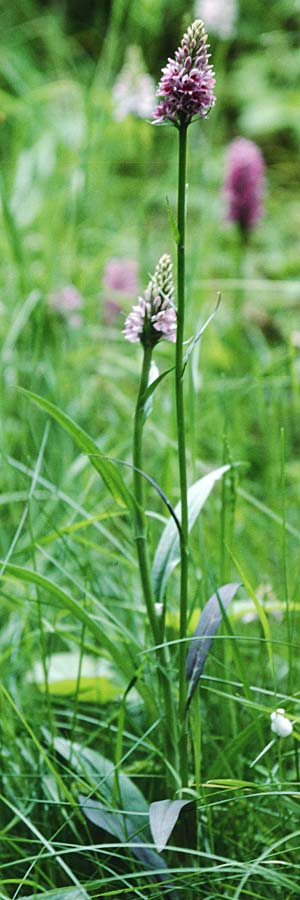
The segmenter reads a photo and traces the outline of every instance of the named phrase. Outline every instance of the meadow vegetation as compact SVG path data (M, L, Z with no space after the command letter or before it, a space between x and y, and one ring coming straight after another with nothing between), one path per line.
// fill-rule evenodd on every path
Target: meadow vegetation
M176 553L157 602L165 604L162 647L157 652L140 585L134 525L136 510L132 497L132 441L143 348L124 339L124 322L163 253L171 256L176 273L177 129L152 125L147 105L162 68L200 8L181 0L174 1L167 28L167 0L117 0L100 8L83 28L82 13L71 21L58 8L16 0L1 11L0 90L0 333L1 337L0 650L0 900L95 900L100 897L202 900L295 900L299 897L300 695L299 691L300 467L299 183L300 131L299 104L299 1L276 0L266 18L264 4L242 0L230 35L208 32L216 78L216 103L207 120L193 122L188 131L185 341L193 338L216 311L189 358L184 379L188 485L224 467L203 501L198 497L189 548L188 648L206 602L217 592L219 624L190 703L185 730L188 770L186 784L180 778L168 690L177 717L178 697L180 574ZM152 567L169 517L180 500L172 341L160 341L153 355L160 374L170 369L152 393L142 436L148 551ZM246 235L229 218L224 185L229 145L238 135L258 144L265 163L263 214ZM124 64L139 74L131 107L119 74ZM170 800L170 836L162 829L168 814L160 802ZM287 730L270 715L283 708ZM237 586L230 597L217 591L228 583ZM214 629L209 619L203 641Z

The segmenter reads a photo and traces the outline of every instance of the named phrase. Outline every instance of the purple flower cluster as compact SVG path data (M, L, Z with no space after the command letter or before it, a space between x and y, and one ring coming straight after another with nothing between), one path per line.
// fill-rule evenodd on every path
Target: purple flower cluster
M161 338L172 342L176 342L176 327L177 321L174 303L174 291L171 258L165 253L160 259L157 265L153 276L150 280L143 297L139 297L125 323L124 334L126 339L132 343L141 341L143 345L154 346Z
M265 169L264 161L260 150L253 141L243 138L236 138L229 147L227 161L225 183L225 191L228 201L228 220L237 223L241 230L245 234L255 227L263 212L263 203L262 205Z
M182 39L181 44L175 53L175 59L169 58L168 63L162 70L163 74L157 90L157 95L161 99L154 112L154 124L160 124L171 122L177 126L188 126L193 119L206 117L215 102L214 88L215 80L213 67L209 63L209 57L206 32L202 20L197 19L187 30Z

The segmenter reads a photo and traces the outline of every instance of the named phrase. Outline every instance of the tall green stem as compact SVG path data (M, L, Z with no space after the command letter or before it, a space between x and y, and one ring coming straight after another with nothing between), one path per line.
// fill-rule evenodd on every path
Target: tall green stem
M180 756L181 779L184 786L187 781L187 739L185 727L186 683L185 667L186 657L186 647L185 643L187 622L188 574L188 512L187 489L186 454L184 408L183 385L183 350L185 307L185 228L186 206L186 161L187 127L183 124L179 129L178 199L177 219L178 237L177 262L177 329L176 352L176 397L177 431L181 509L181 537L180 544L181 566L180 601L180 637L181 641L179 645L179 713L181 725Z
M145 418L145 394L148 386L152 352L152 346L146 344L144 348L143 363L138 396L136 406L134 424L133 456L134 472L134 490L136 503L135 520L135 532L139 569L142 589L153 638L156 644L161 645L163 638L161 623L156 614L151 578L148 552L146 520L144 508L144 480L141 474L143 467L143 429ZM168 761L173 768L174 774L170 779L170 790L174 785L178 787L176 774L178 770L178 743L176 713L170 680L170 669L167 648L159 645L156 652L158 664L158 675L161 687L164 705L165 735L165 749Z
M155 643L160 643L160 632L159 625L155 610L150 574L150 568L148 556L146 522L144 508L144 480L139 470L143 470L143 437L145 394L148 384L152 353L152 346L144 346L143 363L138 396L136 405L134 425L133 453L134 475L134 490L136 503L135 522L135 534L142 589L152 633Z

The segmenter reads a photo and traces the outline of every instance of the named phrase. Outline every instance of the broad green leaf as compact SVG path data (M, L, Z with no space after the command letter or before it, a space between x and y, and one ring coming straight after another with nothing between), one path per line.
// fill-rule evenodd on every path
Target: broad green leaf
M133 499L130 493L126 487L120 474L115 464L106 458L99 449L97 445L90 436L67 415L54 404L38 395L30 391L20 388L19 390L46 412L63 427L74 440L78 447L89 456L92 464L97 471L101 476L108 489L116 501L122 506L132 510L133 504Z
M42 575L29 569L10 564L6 564L5 570L0 577L2 580L17 581L36 585L42 589L47 593L55 597L61 607L69 611L80 621L87 626L90 632L94 634L122 671L129 680L134 677L134 668L127 653L123 648L122 652L117 648L116 643L109 639L107 635L108 626L102 627L96 619L79 602L49 579Z
M150 825L151 831L156 848L160 852L164 849L173 830L183 807L190 803L190 800L166 800L156 801L150 804L149 817L150 815Z
M215 634L222 620L224 610L226 610L241 584L239 583L229 583L219 588L206 603L201 613L199 621L193 636L188 652L186 660L186 677L190 684L188 696L188 703L189 703L198 684L208 654Z
M106 704L125 692L127 685L125 678L121 679L119 673L109 660L85 654L82 659L78 651L74 652L54 653L46 660L47 676L47 689L50 694L57 696L69 696L76 693L78 701ZM39 686L43 692L46 688L44 667L38 659L28 673L27 680Z
M156 550L152 568L152 582L156 601L159 602L164 595L166 584L171 573L180 561L180 546L178 530L172 517L168 522L162 534ZM200 479L191 486L188 491L188 520L189 530L190 532L200 512L214 485L231 466L225 465L211 472ZM179 521L181 521L181 502L175 508L175 513Z

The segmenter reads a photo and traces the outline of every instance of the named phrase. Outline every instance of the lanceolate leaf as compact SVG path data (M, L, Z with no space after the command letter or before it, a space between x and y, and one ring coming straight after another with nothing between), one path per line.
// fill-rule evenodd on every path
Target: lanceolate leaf
M170 519L163 532L156 550L152 570L152 582L156 601L158 602L162 599L169 576L180 560L180 546L178 530L173 519ZM211 492L214 485L231 466L225 465L211 472L200 479L189 488L188 495L188 507L189 531L191 530L206 500ZM179 521L181 521L181 504L179 503L175 508L175 513Z
M115 812L108 809L101 803L80 795L79 800L82 809L88 820L103 830L116 837L123 843L127 844L130 850L139 861L151 871L151 880L162 883L167 882L170 886L168 892L163 894L165 900L178 900L178 893L170 884L170 877L165 861L155 851L148 847L143 838L138 832L138 828L136 817L131 817L123 812L119 811ZM145 817L145 828L148 824L148 817ZM147 841L148 835L145 836Z
M186 661L186 677L190 684L188 695L188 703L189 703L196 688L203 670L205 662L211 646L213 638L222 620L223 615L240 586L240 583L229 583L219 588L207 602L202 611L189 648Z
M157 850L161 852L165 847L181 812L182 808L192 801L188 800L167 800L156 801L151 803L149 812L150 818L150 826L154 842Z
M90 456L91 462L94 467L101 476L111 494L119 505L132 509L133 504L133 500L130 493L124 483L122 477L113 461L106 458L91 437L67 415L54 404L34 393L20 388L24 394L46 412L64 428L74 440L80 450Z

